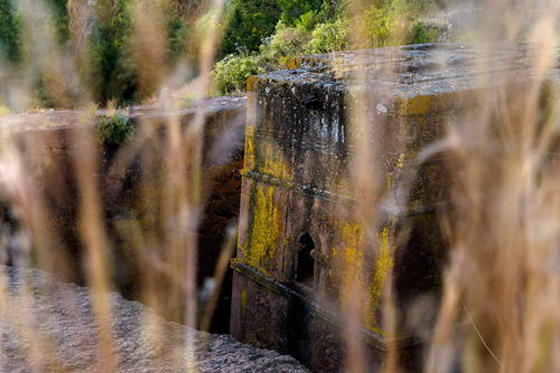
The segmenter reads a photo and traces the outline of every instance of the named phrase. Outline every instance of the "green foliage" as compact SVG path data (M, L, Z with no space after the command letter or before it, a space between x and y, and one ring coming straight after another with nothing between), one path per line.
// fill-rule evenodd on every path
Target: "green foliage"
M341 18L332 22L320 23L315 28L307 29L306 24L306 17L301 17L300 21L290 26L281 21L276 25L275 32L271 37L267 38L261 46L258 55L249 55L245 53L240 55L230 55L217 63L213 72L214 82L219 92L224 93L245 90L246 80L249 76L263 73L268 70L284 66L292 59L302 54L331 52L347 48L349 44L349 22Z
M92 34L90 38L90 47L91 83L97 93L96 102L105 103L111 100L121 104L125 104L141 100L137 75L137 68L134 57L132 8L130 0L97 0L94 9L95 15ZM164 9L164 22L167 44L165 48L165 59L168 65L174 64L180 56L184 55L188 49L190 33L190 27L182 17L178 9L170 2ZM143 95L149 95L154 92L142 92ZM161 66L165 69L169 66Z
M213 73L213 76L216 87L221 93L224 93L236 91L244 91L245 89L247 78L252 75L264 73L266 71L262 66L263 62L261 56L253 56L243 55L237 56L231 55L216 63Z
M135 69L130 42L132 28L131 11L129 2L125 0L97 0L94 7L95 18L93 24L93 30L90 41L90 51L92 71L92 85L96 86L95 90L98 94L97 101L106 102L112 99L116 99L121 102L133 101L137 87Z
M395 31L397 19L395 18L396 14L391 3L386 3L381 6L377 5L374 5L365 10L360 20L362 24L362 33L366 43L365 47L381 47L389 44L389 39Z
M305 54L329 53L351 48L371 48L394 45L435 42L440 35L439 29L420 21L435 5L434 0L374 0L364 7L351 22L346 1L312 0L277 0L277 6L270 2L258 2L254 0L234 0L234 10L229 27L233 27L239 36L246 27L243 20L250 19L252 11L259 13L266 6L274 9L272 20L280 11L280 19L272 32L268 27L266 32L258 35L247 31L255 38L249 38L244 42L240 37L233 48L229 36L235 31L226 31L226 42L229 53L238 53L243 50L240 57L230 56L216 65L214 76L217 86L222 93L243 89L247 76L282 67L295 57ZM351 38L350 26L358 37ZM258 51L258 55L248 55ZM267 38L262 36L271 33Z
M311 38L306 47L306 52L311 54L322 53L329 53L346 49L349 47L350 43L349 26L349 21L346 19L340 18L332 22L321 23L314 28L311 34Z
M168 62L173 63L187 52L189 45L189 38L192 37L190 28L186 21L179 16L181 15L172 10L166 19L168 39L167 53L166 55Z
M129 117L125 115L118 114L112 117L102 116L97 127L97 136L101 144L116 145L124 144L131 141L134 136L134 126Z
M301 27L307 30L312 30L315 25L317 24L318 18L318 14L311 10L301 15L294 21L294 25L297 27Z
M21 47L19 42L20 36L20 18L11 0L0 0L0 61L5 60L12 63L18 62L21 57Z
M64 44L69 38L69 15L67 7L67 0L46 0L46 3L49 7L52 13L52 21L54 25L59 43Z
M394 45L399 45L435 41L439 35L437 31L425 25L425 23L418 21L434 7L436 6L434 2L430 0L377 0L363 10L357 20L357 29L361 38L357 46L363 48L371 48Z
M227 4L226 13L226 23L220 54L222 56L234 53L257 52L263 39L270 36L274 32L276 24L280 18L281 10L276 0L234 0Z
M281 65L285 64L288 60L301 54L309 40L311 36L308 30L301 26L288 26L280 21L277 25L275 34L262 45L261 50L262 56L269 60Z
M307 17L314 15L315 11L321 8L323 0L278 0L278 4L281 10L280 20L284 23L288 25L293 25L296 20L301 19L302 15L307 15Z
M437 42L440 35L441 35L441 31L436 28L427 26L425 23L420 22L413 25L411 30L406 44L413 44L432 43Z
M236 54L258 52L262 45L278 30L277 25L280 21L286 27L300 27L311 31L316 24L332 20L340 6L339 0L233 0L227 5L226 12L227 16L224 28L224 36L219 56L225 56L232 53Z

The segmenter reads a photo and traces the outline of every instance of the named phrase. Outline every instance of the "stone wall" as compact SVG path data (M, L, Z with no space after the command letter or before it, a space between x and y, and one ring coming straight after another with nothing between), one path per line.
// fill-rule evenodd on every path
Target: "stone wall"
M385 348L385 328L381 310L382 290L387 280L392 282L399 314L398 333L402 368L414 370L420 366L422 333L434 321L441 284L441 272L446 256L446 246L439 228L438 211L447 207L448 181L445 156L435 156L419 161L422 151L446 135L448 123L466 116L475 103L478 92L494 69L505 71L499 78L514 77L524 68L523 59L507 60L498 49L484 69L478 65L483 55L471 47L457 45L420 45L308 57L295 62L295 69L249 78L248 111L237 258L235 264L231 333L238 340L292 354L315 371L338 371L343 365L344 347L339 335L345 320L339 309L351 281L360 281L366 291L361 302L367 309L361 334L369 349L371 372L380 368ZM376 153L368 160L379 195L365 195L353 185L353 163L361 153L357 150L363 138ZM362 205L373 198L377 212L375 239L367 238L371 233L360 218ZM375 241L372 253L361 249ZM355 78L362 66L364 72L361 81ZM364 118L366 127L353 127ZM428 303L431 307L419 309Z
M32 191L45 205L45 232L32 232L32 237L42 237L41 242L32 242L33 247L48 245L56 262L49 265L35 256L30 265L52 271L65 280L85 284L84 252L79 225L80 199L76 170L76 159L85 156L96 156L97 174L90 175L99 187L102 204L100 211L109 242L115 289L131 299L142 299L146 286L145 266L151 266L146 250L159 250L143 247L147 234L156 235L152 242L165 244L166 234L162 229L161 214L167 151L166 141L170 118L179 120L182 131L187 131L196 113L195 109L176 112L162 111L159 107L131 107L129 117L135 129L134 139L125 145L103 144L95 155L84 151L84 136L95 134L95 123L80 123L80 113L71 111L49 111L32 114L14 115L2 119L3 129L10 129L18 149L23 158L24 170ZM198 237L199 255L198 280L201 287L205 278L213 276L227 225L235 222L238 214L240 182L239 170L242 166L243 150L243 130L245 122L245 98L216 98L207 102L203 162L204 175L203 186L205 204ZM214 330L224 332L228 331L230 282L226 282ZM96 117L106 114L101 110ZM166 282L165 273L160 280Z

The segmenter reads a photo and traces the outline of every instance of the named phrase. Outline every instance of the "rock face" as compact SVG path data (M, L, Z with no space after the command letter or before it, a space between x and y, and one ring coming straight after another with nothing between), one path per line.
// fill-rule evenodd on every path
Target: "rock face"
M169 259L165 248L170 247L171 223L165 220L169 209L165 204L173 197L167 188L170 166L169 143L171 122L177 121L184 136L197 114L197 109L170 111L155 105L131 107L127 115L135 131L131 141L123 144L103 143L92 156L84 148L84 141L80 136L95 135L95 125L106 112L101 110L85 123L79 111L47 111L0 117L0 128L11 135L22 160L24 178L31 180L29 189L44 208L44 223L48 239L41 237L33 230L30 252L37 253L38 246L56 260L47 265L42 259L32 263L13 255L25 251L17 248L19 242L30 244L17 236L22 230L17 218L25 219L21 216L12 217L10 209L0 210L4 222L11 223L0 226L0 264L28 266L54 273L65 281L86 284L85 247L79 226L81 209L80 164L88 163L81 158L94 159L96 169L86 176L99 184L101 214L110 250L113 281L116 289L128 299L143 299L147 289L156 283L167 287L158 303L162 307L157 311L168 318L179 322L182 316L180 290L173 286L165 274L155 273L155 280L146 274L146 268L153 268L154 257L147 257L148 250L163 264ZM204 110L205 117L202 174L204 209L201 213L198 234L198 283L201 287L206 278L213 276L227 225L235 221L239 210L240 177L239 170L242 166L245 116L245 98L219 97L207 100ZM225 281L217 312L223 317L217 317L210 330L221 333L229 332L229 308L231 272ZM13 207L14 198L10 195L5 198L0 189L0 200ZM179 151L188 154L189 148L184 140ZM176 258L175 262L182 263L182 259ZM185 162L185 175L188 167Z
M385 347L382 290L390 280L399 314L397 318L400 353L403 369L415 372L421 365L423 333L434 320L447 244L440 229L440 218L448 206L448 154L437 153L427 157L425 150L446 136L449 122L468 119L476 105L477 95L491 84L517 83L511 89L522 89L520 78L528 75L527 51L521 47L517 50L494 49L490 58L472 46L429 44L306 57L294 62L296 68L249 78L248 110L237 258L234 264L231 333L238 340L291 354L315 371L339 371L345 352L339 335L345 319L340 310L350 283L357 282L363 287L364 320L361 335L369 350L371 371L381 370ZM360 176L369 178L368 187L356 184L355 160L361 160Z
M98 351L98 324L92 310L92 299L88 289L60 282L53 277L41 271L1 266L0 270L4 293L0 298L2 302L0 309L0 370L4 372L67 371L94 372L99 370L108 361L101 361ZM111 326L114 361L118 372L179 372L188 370L189 359L184 346L186 337L193 338L195 347L194 353L196 370L202 372L307 372L294 358L242 344L225 335L216 335L195 331L178 324L165 321L137 302L128 301L115 292L111 295ZM146 326L145 320L150 320L150 330ZM159 332L157 339L154 332Z

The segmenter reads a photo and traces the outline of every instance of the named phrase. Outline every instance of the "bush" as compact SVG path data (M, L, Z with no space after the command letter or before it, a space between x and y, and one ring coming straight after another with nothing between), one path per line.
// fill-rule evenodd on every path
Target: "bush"
M306 49L306 53L329 53L346 49L350 46L349 29L349 24L348 20L340 18L333 22L322 23L316 26L311 35L311 39L308 43Z
M135 70L130 42L131 32L133 27L129 2L125 0L99 0L95 2L93 29L90 41L90 51L92 71L91 82L97 94L96 101L105 102L115 99L120 102L129 102L134 100L137 89Z
M363 15L360 19L361 30L360 31L363 38L360 47L365 47L369 48L374 47L380 47L392 44L390 40L396 38L398 33L398 23L397 14L391 3L388 3L383 6L373 5L364 11Z
M213 72L213 76L216 87L221 93L227 93L235 91L244 91L246 88L246 81L248 77L252 75L264 73L265 69L262 67L263 63L262 57L258 56L253 56L243 55L237 56L231 55L216 63Z
M276 31L274 35L265 41L265 42L261 48L261 55L267 60L279 65L283 65L292 58L301 54L304 52L305 48L311 37L311 32L301 26L287 26L284 22L279 22L276 27Z
M265 41L279 31L277 27L279 21L287 28L296 27L311 30L317 23L326 22L332 19L337 11L341 2L337 0L232 0L226 8L226 22L224 28L224 36L219 56L234 54L258 52Z
M118 114L112 117L102 116L97 127L97 132L98 140L103 144L114 145L118 145L130 142L134 136L134 126L128 116Z
M191 29L188 23L172 8L167 14L166 23L168 39L168 43L166 55L167 61L172 64L176 62L180 57L185 55L190 45L190 39L192 35Z
M226 19L224 29L224 34L219 55L224 56L231 54L246 53L254 52L258 51L263 39L272 35L275 30L275 26L280 18L281 10L276 0L233 0L228 5L226 9Z
M358 32L362 37L359 43L358 47L365 48L371 48L394 45L401 45L409 43L415 43L428 42L423 40L438 39L436 33L417 20L428 13L432 8L436 6L434 2L430 0L421 1L415 0L376 0L374 4L366 8L362 13L358 20Z
M91 82L97 94L96 101L103 104L109 101L115 101L122 105L138 101L146 97L150 97L154 92L144 87L144 91L140 92L136 65L134 57L132 8L130 0L97 0L94 9L94 16L93 29L90 39L90 46ZM164 51L166 65L160 68L166 69L175 63L187 50L189 42L190 30L188 25L174 4L170 2L164 4L164 15L165 37L167 44Z
M437 42L441 34L440 30L434 27L430 27L420 21L419 23L414 24L411 30L406 44L413 44L432 43Z
M303 16L308 19L311 15L315 15L316 10L321 8L323 0L278 0L278 3L281 10L280 20L284 23L291 26L296 24L296 21L300 19ZM303 15L307 14L307 16Z
M293 22L294 26L303 28L306 30L311 31L318 22L318 14L313 11L310 11L303 14Z
M0 0L0 62L4 60L10 63L18 62L20 58L21 49L19 41L20 37L20 19L18 14L14 8L11 0Z
M67 5L68 0L47 0L46 2L52 12L52 21L56 31L56 35L59 43L63 44L67 42L70 36L69 25L70 16L69 15Z

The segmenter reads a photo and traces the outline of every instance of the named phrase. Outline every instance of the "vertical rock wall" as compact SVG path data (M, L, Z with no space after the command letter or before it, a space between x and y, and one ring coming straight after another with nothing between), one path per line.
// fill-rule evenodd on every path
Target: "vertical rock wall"
M193 109L177 112L164 112L156 107L137 107L130 110L129 118L135 129L134 139L126 144L103 144L99 150L97 162L98 174L89 176L98 183L102 202L101 213L109 241L111 262L115 289L129 298L141 300L147 287L144 266L151 266L147 252L142 251L144 232L155 234L161 230L161 205L166 165L166 146L169 118L178 117L182 130L187 130L196 113ZM79 226L80 198L74 159L85 155L79 136L96 131L94 123L79 124L79 112L65 111L35 113L2 118L2 127L11 130L23 160L25 178L29 180L32 191L44 204L45 233L32 232L31 237L42 237L41 242L31 242L32 247L47 246L57 260L50 266L35 256L36 249L31 251L31 266L38 266L56 273L62 279L84 284L86 280L85 255ZM239 207L240 179L239 170L242 166L245 116L245 99L217 98L208 102L204 137L203 186L205 206L201 219L198 242L199 252L198 280L201 287L206 278L213 276L227 225L236 221ZM213 330L226 333L229 327L229 297L231 280L225 284ZM21 247L5 245L6 252L16 253ZM165 233L161 232L160 242L164 243ZM158 248L143 248L150 251ZM22 264L12 260L11 264ZM171 293L161 295L171 297Z
M402 367L414 370L420 366L422 332L434 321L441 284L441 273L446 254L446 246L439 228L438 211L446 208L448 183L445 156L441 155L420 160L422 151L446 136L447 122L466 116L476 100L476 92L482 88L478 77L491 72L474 68L482 57L473 48L457 45L421 45L344 53L302 59L298 68L250 78L238 249L234 278L231 334L242 341L292 354L315 371L338 371L343 365L344 348L340 333L344 319L340 307L352 282L360 281L365 291L361 301L366 307L361 336L369 347L369 366L373 372L380 368L385 348L385 327L381 309L382 290L388 280L392 283L399 312L398 331ZM364 138L376 155L368 159L380 195L365 195L353 185L353 164L361 155L358 147ZM367 238L371 233L360 218L364 202L374 198L377 212L376 239ZM505 62L515 77L515 69L497 53L489 70ZM363 80L355 79L361 67L365 67ZM362 248L373 243L373 255ZM366 128L355 127L365 117Z

